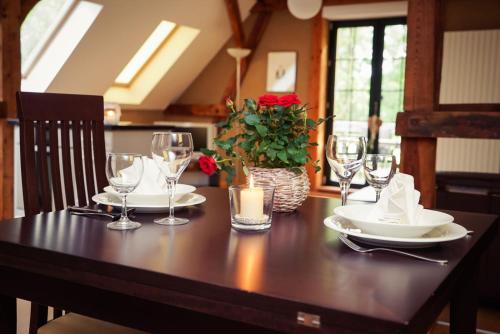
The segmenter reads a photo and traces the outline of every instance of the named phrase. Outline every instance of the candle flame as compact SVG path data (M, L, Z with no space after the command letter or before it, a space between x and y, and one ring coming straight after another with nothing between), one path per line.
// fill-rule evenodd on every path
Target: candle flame
M254 175L250 174L249 181L249 186L250 188L254 188L254 181L253 176Z

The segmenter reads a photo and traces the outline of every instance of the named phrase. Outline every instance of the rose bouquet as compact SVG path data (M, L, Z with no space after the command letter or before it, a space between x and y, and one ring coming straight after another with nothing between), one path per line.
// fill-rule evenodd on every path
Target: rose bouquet
M200 169L209 175L219 171L227 172L227 180L230 184L234 176L236 164L242 163L244 174L248 175L248 167L277 168L286 168L301 174L301 167L312 160L307 148L318 145L310 142L309 132L315 129L325 120L321 119L315 120L307 118L307 108L302 104L296 94L290 94L280 97L273 95L264 95L258 98L258 102L252 99L246 99L241 110L237 110L232 100L226 99L226 105L229 110L228 118L217 125L222 129L214 140L214 144L217 150L202 149L203 156L199 159ZM314 169L319 171L318 161L313 161Z

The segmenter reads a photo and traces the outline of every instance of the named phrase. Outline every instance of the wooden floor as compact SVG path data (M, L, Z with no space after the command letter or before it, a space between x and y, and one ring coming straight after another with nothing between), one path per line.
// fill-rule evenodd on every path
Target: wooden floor
M478 328L477 333L482 334L500 334L500 309L484 308L480 308L478 315ZM29 302L22 300L18 300L18 315L17 334L28 334L29 324L29 314L30 306ZM437 323L428 334L445 334L449 333L448 320L449 322L449 311L447 307L439 317ZM49 311L49 318L51 315L51 311Z

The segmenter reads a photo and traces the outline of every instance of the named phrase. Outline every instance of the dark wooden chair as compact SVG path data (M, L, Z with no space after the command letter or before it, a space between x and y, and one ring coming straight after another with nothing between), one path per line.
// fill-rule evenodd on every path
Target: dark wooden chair
M62 209L74 205L83 206L91 204L91 197L101 191L107 184L105 173L105 148L103 119L104 115L103 98L99 96L43 93L17 92L17 103L20 134L21 168L25 216ZM125 327L72 313L62 316L62 311L54 310L54 320L47 323L47 307L31 303L30 334L41 333L143 333Z

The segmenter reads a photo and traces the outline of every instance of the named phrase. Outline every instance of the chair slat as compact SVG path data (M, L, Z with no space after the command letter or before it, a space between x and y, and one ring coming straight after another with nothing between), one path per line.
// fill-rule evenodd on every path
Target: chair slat
M73 121L72 124L73 151L74 164L75 174L75 178L79 205L82 206L87 205L84 176L83 171L82 151L81 136L81 126L80 121Z
M36 214L40 212L40 207L38 195L38 180L36 173L35 142L34 138L35 126L33 121L20 121L20 146L21 160L26 163L21 164L21 169L23 189L23 195L25 214L27 216Z
M46 141L47 131L47 125L45 121L38 121L36 129L37 129L37 141L39 168L39 176L41 183L41 206L43 211L48 212L52 211L51 190L49 184L49 174L47 158L47 145Z
M33 302L31 302L30 327L29 330L29 334L37 334L37 329L46 323L47 323L48 312L48 308L45 306L40 305Z
M96 170L95 170L97 185L97 193L102 192L104 188L108 184L105 172L106 159L105 152L105 147L104 128L103 123L94 121L92 123L92 129L93 147L95 166Z
M59 126L57 121L51 121L49 127L50 135L49 139L50 141L50 150L51 172L52 182L51 182L53 191L55 210L64 210L64 205L62 193L61 180L60 168L59 147L58 128Z
M96 188L94 176L92 144L91 121L83 121L83 127L84 153L86 178L87 190L87 196L88 203L92 203L91 199L96 193Z
M66 120L61 122L61 137L62 159L63 165L64 185L66 202L67 206L71 206L75 204L72 171L71 151L70 146L69 127L70 129L69 121Z

